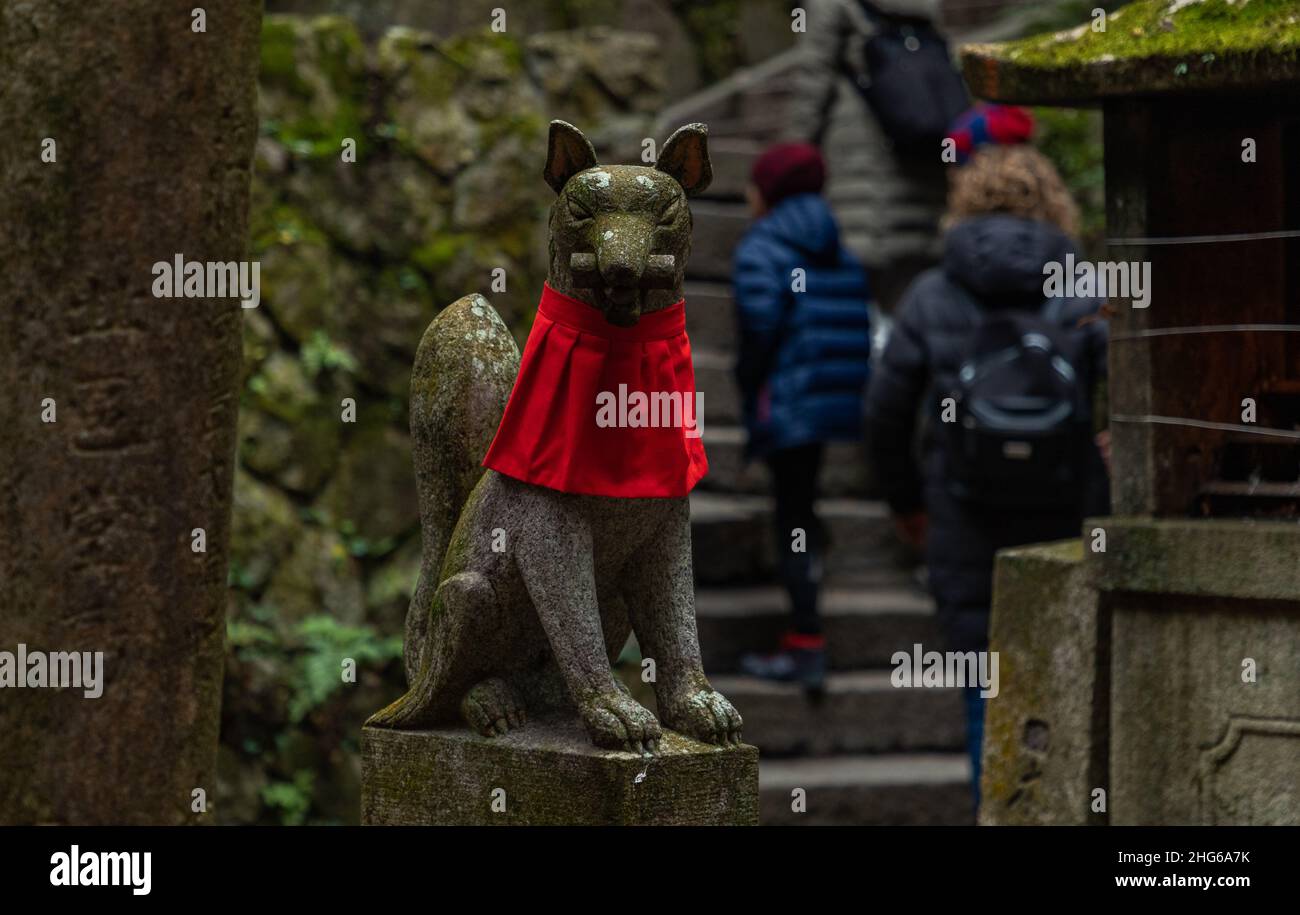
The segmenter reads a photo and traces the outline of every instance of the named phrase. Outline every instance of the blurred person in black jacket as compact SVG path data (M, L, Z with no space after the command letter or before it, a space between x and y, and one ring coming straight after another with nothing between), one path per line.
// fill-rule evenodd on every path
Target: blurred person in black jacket
M986 107L973 111L957 134L966 162L952 176L942 263L918 276L903 297L892 334L872 378L867 397L867 427L875 468L901 539L923 552L948 651L986 651L995 552L1001 548L1079 536L1084 515L1107 512L1109 499L1103 451L1108 441L1104 432L1093 438L1095 387L1106 375L1107 339L1100 299L1045 296L1045 266L1076 255L1077 209L1056 169L1017 132L1011 144L997 144L987 119L1004 114ZM964 431L952 422L965 384L984 370L970 351L982 325L990 321L1037 323L1066 353L1068 375L1079 392L1071 421L1085 432L1071 440L1069 461L1058 461L1065 482L1035 496L1031 472L1016 486L980 490L978 470L969 472L971 448L955 454ZM968 735L977 793L984 701L967 687ZM920 455L914 454L918 416L924 421ZM980 417L967 414L966 429L975 428ZM1006 442L1007 455L1024 443Z

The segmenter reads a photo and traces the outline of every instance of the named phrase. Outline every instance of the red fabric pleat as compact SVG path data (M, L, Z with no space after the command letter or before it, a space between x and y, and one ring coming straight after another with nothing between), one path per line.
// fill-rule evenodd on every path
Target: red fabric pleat
M611 326L595 307L555 291L547 283L521 361L520 370L500 424L482 465L516 479L564 492L625 498L686 496L707 471L707 461L699 431L701 418L695 412L695 382L682 300L664 310L643 315L633 328ZM657 426L597 425L598 395L607 391L618 401L620 385L626 385L625 402L636 391L647 396L647 420L664 420L670 424ZM683 407L673 415L655 415L653 394L678 395ZM695 421L693 429L684 428L686 417ZM631 403L626 417L633 420Z

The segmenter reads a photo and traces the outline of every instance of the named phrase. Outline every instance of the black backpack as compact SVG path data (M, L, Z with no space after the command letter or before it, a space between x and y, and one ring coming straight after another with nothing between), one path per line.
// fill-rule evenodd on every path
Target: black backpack
M953 389L940 395L940 420L946 407L955 407L950 422L939 422L937 428L946 438L946 481L949 492L960 501L1000 508L1063 507L1082 502L1091 429L1087 381L1081 374L1081 336L1069 333L1061 323L1066 300L1051 297L1038 312L1021 309L983 310L959 368ZM952 397L956 405L944 405L944 397Z
M962 78L953 66L947 42L930 22L922 18L889 15L866 0L858 1L876 31L865 46L865 77L859 76L855 82L886 134L896 146L907 152L934 153L955 118L969 107L969 99Z

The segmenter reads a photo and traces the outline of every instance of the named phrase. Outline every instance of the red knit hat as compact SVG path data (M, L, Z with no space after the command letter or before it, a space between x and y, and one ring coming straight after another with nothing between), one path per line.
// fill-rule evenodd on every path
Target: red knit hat
M806 143L784 143L770 147L754 163L751 170L751 180L757 188L768 207L774 206L783 199L798 194L820 192L825 184L826 172L824 159L816 146Z
M1033 132L1035 124L1033 116L1027 109L1008 105L979 103L958 117L949 130L948 138L954 140L958 164L965 164L973 153L984 145L1014 145L1028 142Z

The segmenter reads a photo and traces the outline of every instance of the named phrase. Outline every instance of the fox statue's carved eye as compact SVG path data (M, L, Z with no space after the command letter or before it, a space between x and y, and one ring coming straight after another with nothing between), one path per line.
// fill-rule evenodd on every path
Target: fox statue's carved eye
M682 208L680 197L667 207L661 215L658 224L659 226L664 227L673 225L677 220L680 215Z
M593 215L585 205L574 197L571 196L567 198L567 205L570 216L576 221L584 221L593 218Z

